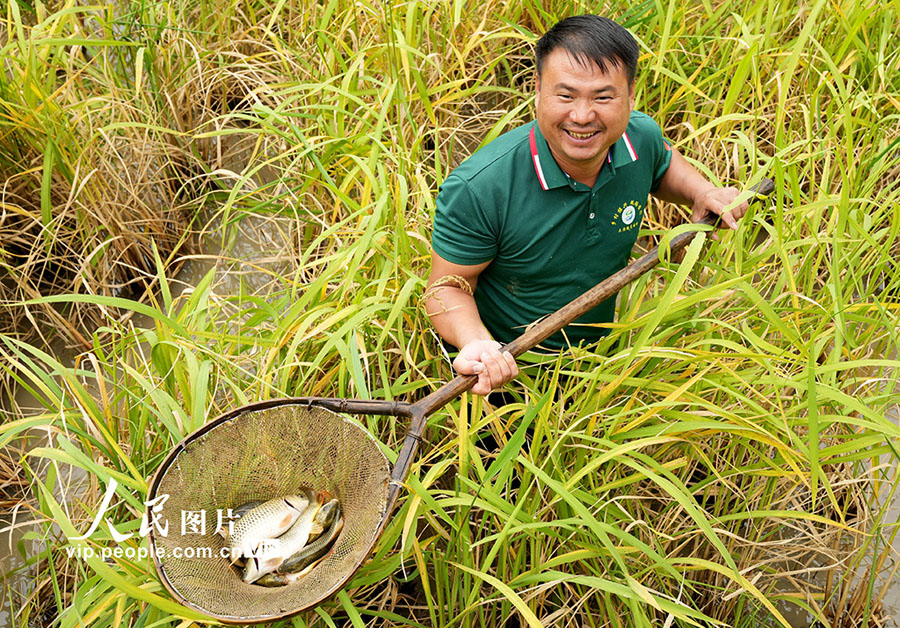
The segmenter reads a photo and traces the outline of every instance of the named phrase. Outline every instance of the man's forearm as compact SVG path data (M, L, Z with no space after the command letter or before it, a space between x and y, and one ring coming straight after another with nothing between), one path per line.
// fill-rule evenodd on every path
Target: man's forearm
M471 389L474 394L484 395L512 380L519 372L512 354L500 351L501 345L493 339L481 320L473 295L479 276L492 262L470 265L453 264L432 251L432 266L427 283L425 302L426 312L439 335L445 340L458 348L459 352L453 362L454 369L461 375L477 375L478 379Z
M461 289L453 286L443 286L434 292L425 302L426 311L435 329L442 338L456 347L460 348L475 340L490 340L491 336L481 320L473 296Z
M677 151L673 149L670 165L663 178L654 196L664 201L682 205L691 206L704 194L717 187L710 182Z
M674 148L671 162L654 196L664 201L690 206L692 210L691 222L696 222L709 214L719 215L727 227L737 230L737 222L747 210L747 202L742 202L729 209L737 198L739 191L733 187L720 188L710 182L680 154ZM713 234L714 240L719 237Z
M474 394L485 395L517 377L518 369L514 357L508 352L501 352L500 344L492 339L480 317L473 296L466 291L452 286L442 286L426 299L427 312L436 330L444 339L457 347L459 352L453 362L454 369L461 375L477 375L478 379L471 389Z

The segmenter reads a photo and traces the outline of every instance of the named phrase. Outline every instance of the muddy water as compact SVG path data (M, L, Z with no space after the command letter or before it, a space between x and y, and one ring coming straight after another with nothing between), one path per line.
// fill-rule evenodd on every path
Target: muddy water
M27 532L33 528L27 509L15 508L10 511L4 508L0 515L0 582L0 627L13 626L13 613L28 593L28 574L25 570L25 558L20 551L20 547L27 554L33 554L36 549L34 544L23 539ZM17 462L25 449L29 448L29 439L24 439L4 448L4 453L12 460ZM26 408L33 407L24 391L16 391L15 402ZM30 444L37 444L42 438L36 433Z
M28 593L28 575L23 572L25 560L19 553L18 548L27 529L26 527L13 528L9 527L15 524L16 517L4 512L0 519L0 539L0 571L3 575L0 583L3 587L0 591L0 626L5 628L14 626L14 613ZM35 552L34 546L25 549L30 553Z

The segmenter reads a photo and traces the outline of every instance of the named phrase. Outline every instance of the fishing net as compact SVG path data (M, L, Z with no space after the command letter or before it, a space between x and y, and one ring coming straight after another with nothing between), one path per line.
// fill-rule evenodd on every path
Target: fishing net
M192 435L165 461L151 488L151 516L168 530L164 536L158 528L151 530L151 549L161 578L176 599L225 622L244 623L277 619L310 607L334 593L366 558L386 512L390 473L388 462L373 437L353 420L324 408L298 404L284 404L269 408L253 409L219 420ZM327 491L340 500L345 525L330 554L297 584L271 588L245 583L224 554L225 541L215 533L220 519L227 522L227 510L254 500L264 500L298 493L302 487Z
M474 385L478 376L459 376L412 405L404 402L312 398L260 402L225 415L189 436L162 464L149 488L150 505L166 495L161 511L153 513L164 521L175 522L166 535L150 530L151 550L163 583L176 599L226 623L253 623L282 618L318 604L338 590L364 561L381 531L418 448L427 415ZM225 543L216 533L219 512L250 502L295 494L303 487L328 491L340 500L345 525L330 555L298 583L273 589L245 583L221 552ZM607 278L553 314L547 315L502 349L518 357L598 305L660 262L657 246L630 265ZM392 472L375 439L361 425L334 411L409 417L410 425ZM183 513L198 514L202 511L207 519L203 534L182 534ZM689 231L676 234L667 242L671 252L684 248L696 234ZM774 183L766 178L750 190L765 195L774 191ZM719 217L711 214L699 222L713 225Z

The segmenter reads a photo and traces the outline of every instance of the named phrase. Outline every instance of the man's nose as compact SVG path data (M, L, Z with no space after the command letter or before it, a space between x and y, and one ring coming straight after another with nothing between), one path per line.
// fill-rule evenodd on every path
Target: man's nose
M590 100L584 99L577 99L573 104L573 106L570 111L570 119L577 124L586 124L592 122L595 114Z

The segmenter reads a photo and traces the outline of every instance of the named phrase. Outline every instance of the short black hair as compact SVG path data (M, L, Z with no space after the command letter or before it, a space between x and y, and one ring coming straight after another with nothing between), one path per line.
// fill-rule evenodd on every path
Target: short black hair
M593 61L603 73L607 71L607 64L617 67L623 65L630 85L636 75L639 47L633 36L622 26L609 18L588 14L569 17L560 21L544 34L537 43L535 52L537 72L540 76L543 59L557 48L562 47L579 63L586 66Z

